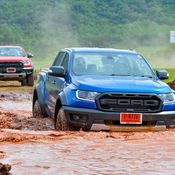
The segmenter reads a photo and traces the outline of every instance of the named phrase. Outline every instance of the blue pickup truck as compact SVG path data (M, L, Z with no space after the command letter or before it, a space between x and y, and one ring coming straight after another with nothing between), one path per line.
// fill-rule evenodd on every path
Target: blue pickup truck
M84 130L90 130L93 124L99 124L117 126L155 126L159 124L164 124L167 128L175 125L175 92L165 83L160 80L169 78L168 72L161 70L154 72L143 56L134 51L105 48L65 48L60 51L56 57L51 67L40 72L39 75L38 82L34 90L33 97L33 116L36 117L40 116L44 117L49 116L53 117L55 122L55 129L60 130L78 130L81 128Z

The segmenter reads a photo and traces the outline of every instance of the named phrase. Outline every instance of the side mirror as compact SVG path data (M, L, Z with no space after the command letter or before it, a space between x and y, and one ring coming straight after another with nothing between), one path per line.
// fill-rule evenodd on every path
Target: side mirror
M28 58L32 58L34 55L32 53L28 53L27 56Z
M48 74L52 76L64 77L65 75L64 71L64 67L60 66L51 66L48 71Z
M165 70L157 70L156 73L157 77L161 80L164 80L169 78L169 73Z

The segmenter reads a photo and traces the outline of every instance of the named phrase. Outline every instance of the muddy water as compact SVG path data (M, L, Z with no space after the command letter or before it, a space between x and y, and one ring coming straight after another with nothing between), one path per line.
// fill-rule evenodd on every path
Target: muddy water
M0 162L12 165L11 173L14 175L25 175L23 174L35 175L76 174L101 174L105 175L120 174L124 175L131 174L162 175L166 174L171 175L175 175L175 130L162 131L156 132L81 132L55 132L53 129L53 123L52 119L46 118L36 119L32 117L31 110L31 92L4 92L0 94Z
M12 173L22 175L26 173L33 175L38 174L38 175L43 174L92 174L144 174L169 174L175 174L175 135L174 131L165 131L160 133L159 132L135 133L120 133L92 132L86 133L82 132L76 133L64 133L60 136L55 134L47 133L43 137L38 138L34 138L27 142L11 144L7 143L5 144L1 144L0 148L6 155L1 161L4 163L10 163L12 166ZM53 136L51 140L50 136Z
M51 130L54 128L53 124L53 120L50 118L37 118L37 119L32 117L32 91L11 91L9 92L0 92L0 129L3 128L17 129L24 130Z

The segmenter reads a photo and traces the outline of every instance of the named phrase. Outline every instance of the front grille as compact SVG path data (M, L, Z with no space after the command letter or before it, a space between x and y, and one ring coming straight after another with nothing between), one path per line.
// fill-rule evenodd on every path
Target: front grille
M2 73L6 73L7 72L7 68L16 68L16 73L20 73L22 71L23 67L23 63L21 62L0 62L0 72Z
M21 62L0 62L0 68L6 68L10 67L21 68L23 67L23 63Z
M162 108L162 102L160 98L157 95L153 94L146 94L128 93L105 93L97 97L96 101L98 109L105 111L110 111L129 112L157 112L161 110Z

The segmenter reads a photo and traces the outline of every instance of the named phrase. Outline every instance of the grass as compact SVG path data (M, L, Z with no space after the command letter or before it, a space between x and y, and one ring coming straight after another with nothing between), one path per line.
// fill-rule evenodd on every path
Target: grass
M143 55L154 68L175 68L175 45L173 44L165 44L167 45L150 46L140 47L136 48L136 52L137 51Z
M44 68L47 68L51 66L53 62L54 59L47 59L35 58L37 59L33 58L32 59L34 66L34 67L37 72Z
M169 73L169 77L166 81L165 79L164 82L167 82L165 83L170 82L174 80L175 80L175 68L166 68L165 71L166 69Z
M165 82L170 82L174 80L175 78L175 44L173 44L165 43L165 45L149 46L139 46L136 48L136 51L143 55L148 61L154 69L154 70L163 69L167 70L168 71L170 76L169 77ZM32 59L33 61L36 73L37 74L41 69L50 67L52 65L54 58L54 56L47 56L44 58L35 58L35 57ZM48 55L51 55L51 53L48 53Z
M17 81L0 81L0 89L1 93L3 91L33 91L34 87L25 86L21 86L21 83Z
M37 82L36 77L39 72L39 70L36 70L35 75L35 85L32 87L25 86L21 86L21 83L17 81L0 81L0 91L33 91L34 88ZM166 80L163 81L167 83L172 81L175 80L175 68L165 68L167 69L164 69L168 71L170 75L168 79ZM156 69L158 68L154 69L154 70L158 70Z

